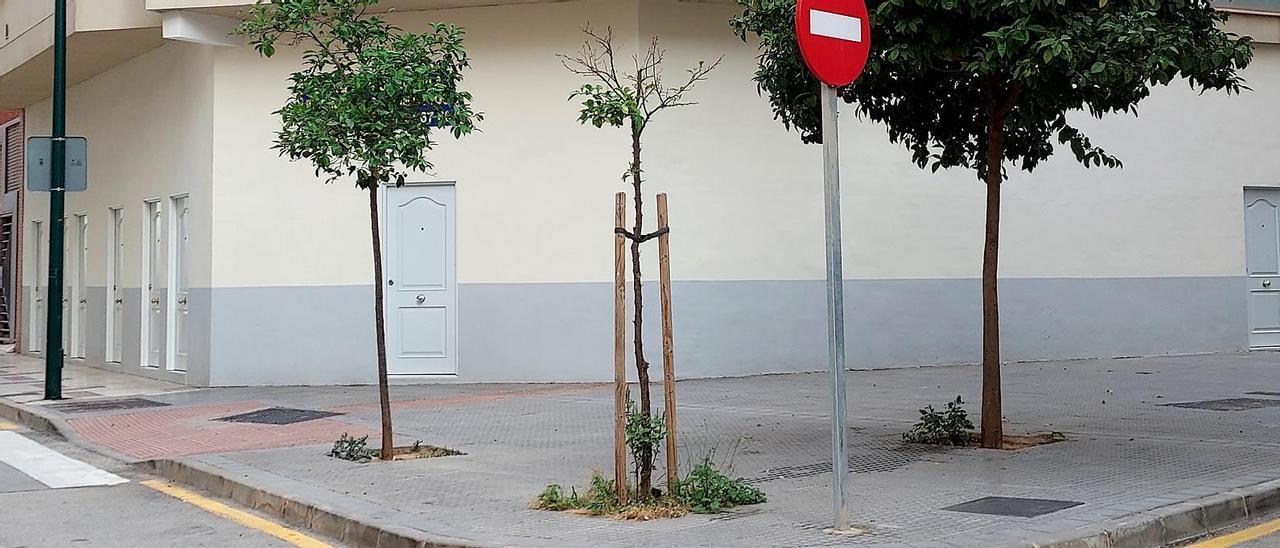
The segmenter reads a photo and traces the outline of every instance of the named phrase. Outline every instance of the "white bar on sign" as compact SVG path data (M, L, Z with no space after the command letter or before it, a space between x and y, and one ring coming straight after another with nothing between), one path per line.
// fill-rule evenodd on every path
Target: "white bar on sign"
M810 34L855 42L862 42L862 26L859 18L810 8L809 14Z

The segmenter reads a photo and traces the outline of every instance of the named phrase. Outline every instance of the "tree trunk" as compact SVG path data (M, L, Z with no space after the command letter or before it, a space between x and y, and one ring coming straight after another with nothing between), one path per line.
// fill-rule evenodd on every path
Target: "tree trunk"
M1003 177L1002 169L1004 136L1004 120L1007 113L991 90L988 108L988 127L985 182L986 186L986 216L982 279L982 302L983 320L981 442L983 448L1001 448L1003 436L997 276L998 258L1000 202L1000 188Z
M651 398L648 365L644 358L643 343L643 296L641 272L641 257L639 237L642 233L643 225L643 216L641 186L641 130L632 122L632 153L633 157L630 169L634 192L635 221L632 232L636 237L631 243L634 304L634 330L633 335L637 373L640 395L639 411L647 422L651 415ZM654 454L653 446L649 445L641 449L637 466L639 473L637 489L639 499L645 499L650 496Z
M385 333L383 270L377 194L379 185L373 183L368 186L373 250L374 278L375 297L374 301L376 348L381 419L381 440L380 459L391 460L393 453L393 435L389 395Z

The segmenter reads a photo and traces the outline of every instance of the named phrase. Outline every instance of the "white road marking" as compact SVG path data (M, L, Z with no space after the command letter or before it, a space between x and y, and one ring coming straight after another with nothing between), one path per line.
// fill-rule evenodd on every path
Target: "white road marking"
M20 471L50 488L57 488L113 485L127 482L128 480L66 456L12 431L0 431L0 461Z
M810 9L809 13L810 33L814 35L822 36L855 42L862 42L862 27L860 18L814 9Z

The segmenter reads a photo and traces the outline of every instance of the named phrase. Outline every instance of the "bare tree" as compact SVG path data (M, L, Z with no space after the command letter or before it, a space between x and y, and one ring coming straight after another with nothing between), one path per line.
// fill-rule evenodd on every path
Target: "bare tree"
M661 231L643 233L643 202L642 135L652 118L662 110L697 104L685 99L685 95L719 65L721 58L710 64L699 61L696 67L689 69L679 85L668 87L663 84L662 66L666 56L655 35L642 55L632 56L633 69L620 73L616 58L614 39L611 27L601 34L588 27L583 29L588 38L575 56L561 55L564 66L573 73L589 80L569 97L583 99L578 122L599 127L629 127L631 139L631 161L622 179L631 183L634 199L634 224L630 232L620 227L618 231L631 241L632 272L634 297L634 325L633 342L640 395L639 412L645 429L661 428L661 421L653 421L648 366L643 349L643 301L640 244L661 235ZM651 492L651 481L656 443L642 443L636 458L638 490L641 497L648 497Z

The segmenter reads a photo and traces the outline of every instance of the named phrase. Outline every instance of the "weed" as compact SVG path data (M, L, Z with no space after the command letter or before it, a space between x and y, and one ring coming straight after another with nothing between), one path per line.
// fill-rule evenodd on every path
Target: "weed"
M638 409L634 402L628 399L627 406L627 420L625 430L626 443L632 458L635 482L639 485L644 462L651 467L658 447L665 439L667 433L665 420L665 416L661 414L647 416ZM641 498L650 498L653 493L647 493Z
M675 495L676 499L689 508L692 512L701 514L718 513L735 506L764 503L767 499L761 490L747 484L741 479L733 479L716 469L708 458L694 467L686 477L678 482Z
M958 395L955 400L947 403L946 409L941 412L935 410L931 405L919 410L921 417L920 421L912 426L911 430L902 434L903 439L909 442L929 444L962 446L966 445L969 439L968 431L973 429L974 425L969 419L966 411L962 408L963 401Z
M376 451L367 447L368 435L357 438L350 436L344 432L334 444L327 456L355 462L365 463L368 462L377 455Z

